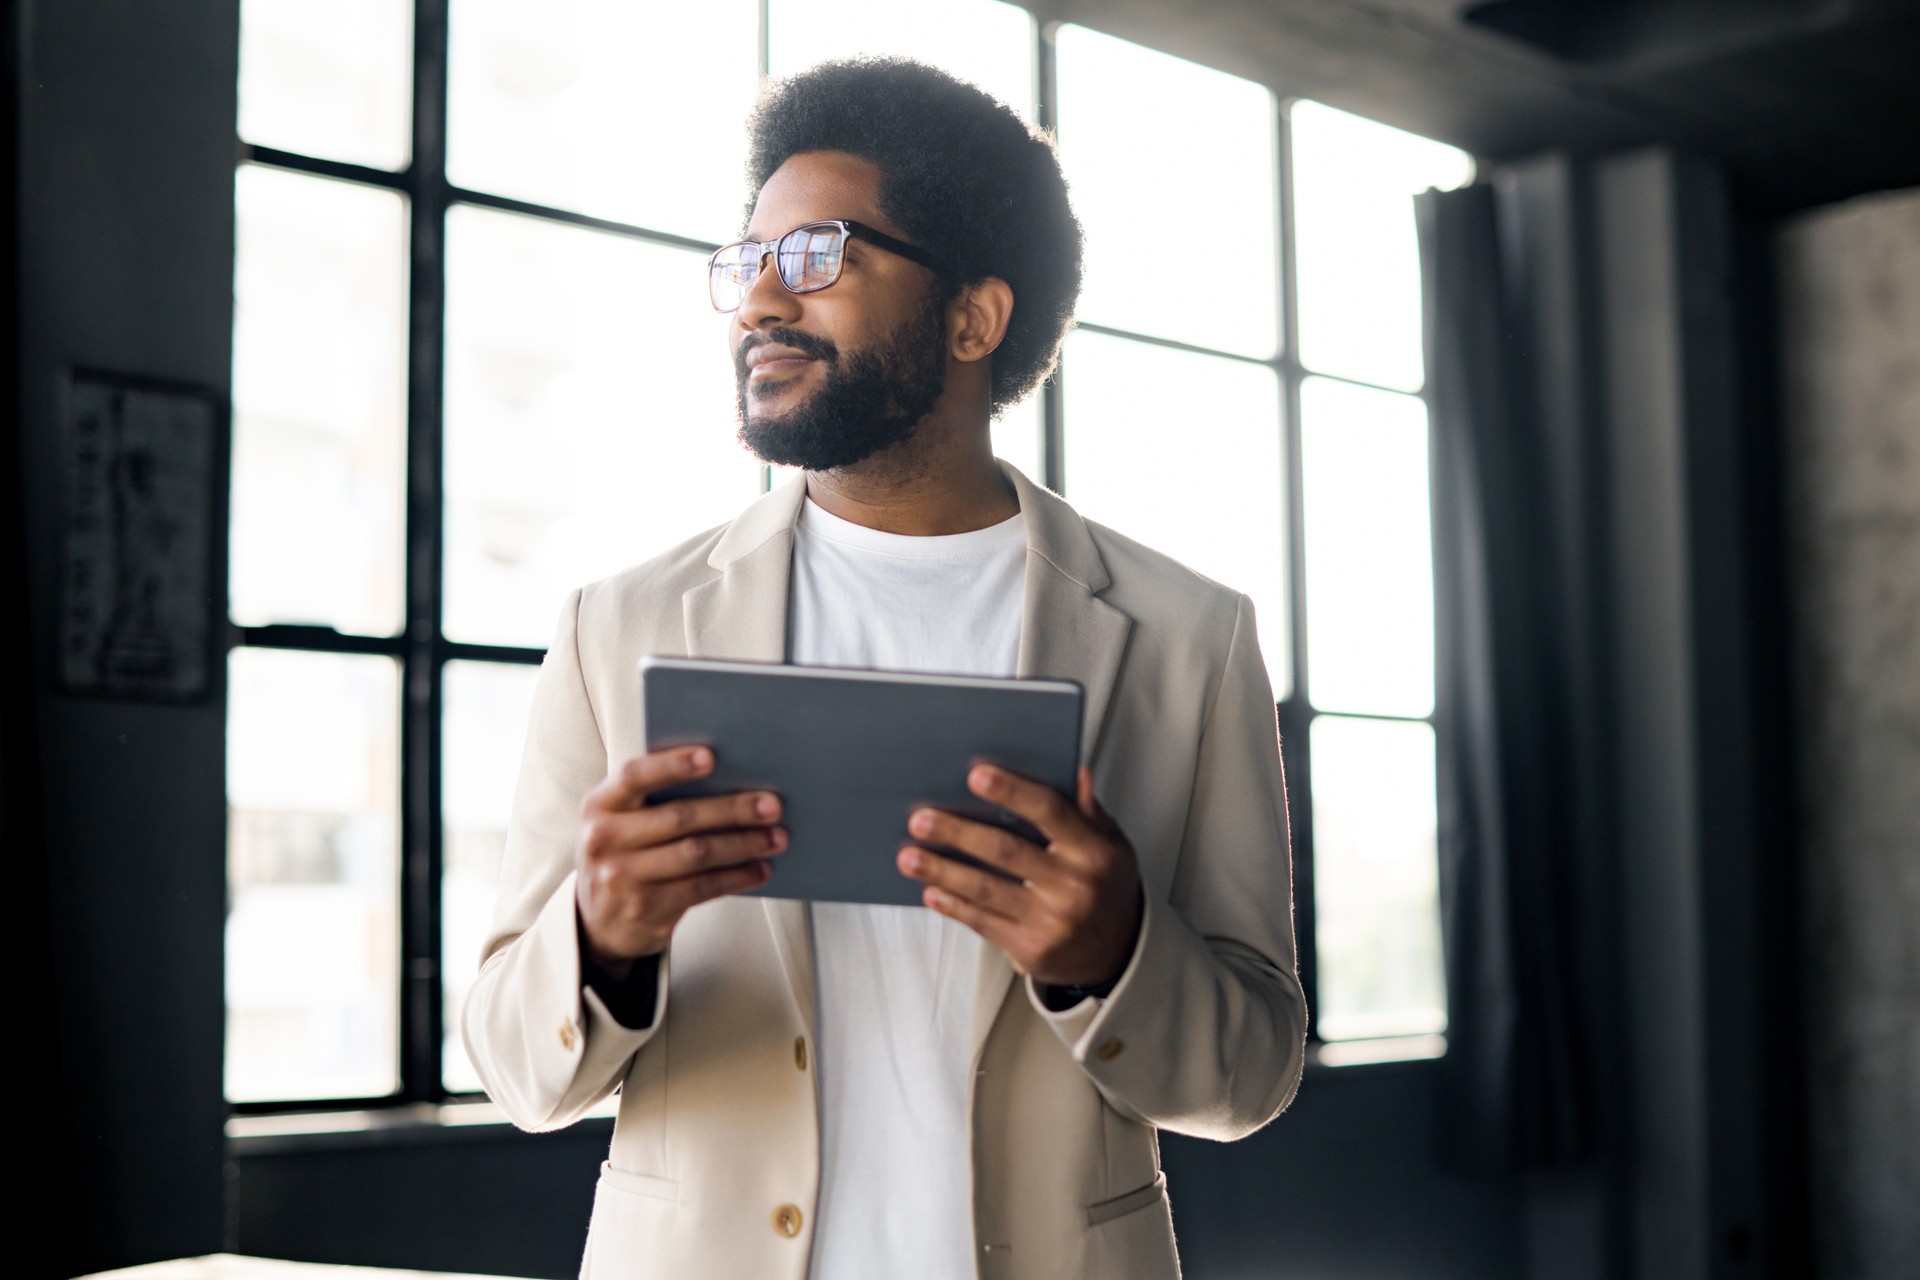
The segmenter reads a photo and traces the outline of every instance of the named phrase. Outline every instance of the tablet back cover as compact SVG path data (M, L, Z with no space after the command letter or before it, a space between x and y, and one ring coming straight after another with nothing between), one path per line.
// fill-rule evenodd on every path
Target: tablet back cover
M774 876L755 894L795 899L918 906L923 886L899 873L894 861L913 808L930 806L1000 826L1042 843L1027 823L970 794L964 782L972 764L996 764L1072 796L1079 753L1083 692L1074 681L945 676L651 657L640 664L644 728L649 752L702 743L714 749L717 767L706 779L655 793L653 801L765 788L782 795L790 847L774 861Z

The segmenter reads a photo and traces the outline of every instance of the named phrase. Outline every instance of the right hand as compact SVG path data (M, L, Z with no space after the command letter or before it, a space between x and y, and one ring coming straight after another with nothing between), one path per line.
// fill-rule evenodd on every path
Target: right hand
M649 793L705 776L715 766L711 749L696 747L649 753L631 760L591 791L585 800L576 854L578 912L591 958L615 977L624 977L638 958L663 953L682 915L699 903L764 885L772 874L771 859L787 848L788 832L777 824L783 810L778 796L768 792L747 792L646 804Z

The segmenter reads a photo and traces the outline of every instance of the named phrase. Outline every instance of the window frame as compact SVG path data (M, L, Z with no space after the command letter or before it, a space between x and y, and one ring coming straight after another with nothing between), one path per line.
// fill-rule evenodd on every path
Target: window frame
M381 1096L228 1102L233 1115L362 1110L477 1099L478 1094L449 1092L443 1083L444 1004L441 956L443 844L442 788L444 672L449 660L538 666L544 649L448 641L442 631L444 547L443 459L447 213L459 203L710 255L717 243L451 185L446 172L449 0L414 0L411 157L405 170L392 171L282 150L238 138L236 169L249 164L392 191L406 196L409 241L403 629L391 636L349 634L314 625L227 625L228 650L247 647L389 657L400 665L399 1089ZM1267 367L1279 378L1285 467L1291 688L1276 704L1284 772L1290 781L1296 943L1300 976L1310 1009L1318 1007L1309 726L1321 712L1310 703L1299 391L1308 376L1371 385L1307 369L1298 358L1290 98L1275 97L1278 351L1259 358L1084 321L1076 325L1089 333ZM1065 359L1041 388L1040 449L1045 484L1070 498L1065 439L1065 391L1072 372ZM1051 131L1058 125L1055 37L1063 22L1033 20L1036 124ZM757 56L762 77L769 66L769 3L760 0ZM1433 724L1432 713L1422 717L1357 716ZM1417 392L1410 393L1432 407L1425 382Z
M411 159L404 170L393 171L301 154L237 139L237 168L250 164L397 192L406 197L409 241L403 629L391 637L350 634L314 625L228 625L228 651L243 646L390 657L399 663L401 680L399 883L399 1089L386 1095L228 1102L236 1115L355 1110L478 1098L447 1090L442 1077L445 1024L441 955L443 696L445 664L457 660L538 666L545 649L449 641L443 633L444 507L445 228L448 210L460 203L711 255L720 244L455 186L446 173L449 0L414 0ZM765 66L764 33L759 56Z
M1297 967L1309 1010L1319 1009L1310 741L1312 723L1320 716L1435 725L1434 712L1419 716L1325 710L1315 707L1310 700L1306 547L1301 387L1311 377L1417 398L1431 412L1430 379L1424 376L1418 390L1387 387L1310 368L1300 361L1291 111L1300 98L1275 95L1276 187L1275 287L1279 297L1276 353L1258 357L1076 319L1076 330L1268 368L1280 379L1282 450L1284 456L1289 610L1284 626L1289 642L1290 689L1276 703L1283 771L1288 787ZM1064 385L1070 386L1071 368L1063 356L1059 373L1043 386L1047 485L1072 501L1064 451ZM1063 22L1039 24L1040 122L1044 128L1056 129L1056 78L1054 34ZM1322 1044L1317 1018L1309 1018L1309 1054L1316 1057ZM1415 1036L1381 1038L1431 1041L1430 1032ZM1436 751L1446 749L1436 733Z

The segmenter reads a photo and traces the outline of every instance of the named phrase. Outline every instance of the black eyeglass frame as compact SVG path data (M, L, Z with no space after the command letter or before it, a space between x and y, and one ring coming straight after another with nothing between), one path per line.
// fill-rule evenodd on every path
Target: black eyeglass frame
M723 314L737 310L740 302L724 307L714 292L725 255L735 255L732 263L738 265L740 250L757 249L755 273L757 278L760 265L770 253L776 264L775 276L790 293L801 294L821 291L837 282L845 268L844 246L831 278L820 284L798 289L789 282L779 267L782 258L778 247L788 238L825 227L836 227L845 238L859 238L942 275L951 274L939 259L922 248L857 221L846 219L824 219L802 224L766 242L741 241L722 246L709 257L709 297L714 308ZM742 302L752 284L739 285Z

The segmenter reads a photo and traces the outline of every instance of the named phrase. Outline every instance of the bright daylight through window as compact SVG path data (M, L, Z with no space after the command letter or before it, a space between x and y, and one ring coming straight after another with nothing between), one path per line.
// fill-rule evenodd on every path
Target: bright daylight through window
M228 1098L247 1108L433 1101L478 1090L456 1023L487 927L535 668L567 592L726 519L778 480L733 439L733 383L701 259L743 227L744 118L761 77L856 53L907 53L974 81L1056 133L1087 243L1086 291L1056 380L995 423L995 451L1105 523L1252 597L1279 707L1301 837L1294 851L1303 966L1324 1060L1433 1054L1444 1026L1434 845L1433 630L1418 266L1410 196L1471 179L1463 153L1074 25L1040 29L1023 9L989 0L723 0L695 7L561 0L532 9L503 0L284 4L243 4L237 214L229 737ZM637 477L672 475L639 503Z

